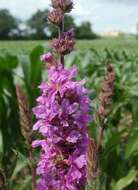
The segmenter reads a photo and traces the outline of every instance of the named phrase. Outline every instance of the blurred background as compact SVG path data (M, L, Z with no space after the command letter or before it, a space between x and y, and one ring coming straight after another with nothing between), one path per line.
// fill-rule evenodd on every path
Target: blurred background
M97 190L138 190L138 95L138 0L74 0L74 8L71 14L65 15L65 29L67 30L71 27L75 27L77 41L75 49L72 54L66 57L66 68L75 65L79 68L78 79L86 79L88 88L90 89L94 107L97 105L97 98L101 88L101 83L105 74L107 63L110 61L113 65L116 72L115 91L111 112L107 122L107 129L103 143L103 150L100 155L99 165L102 175L97 178ZM35 104L35 100L39 93L37 87L41 81L47 79L47 72L43 70L43 66L39 59L42 54L50 50L49 40L57 35L57 29L47 21L48 10L51 9L50 4L50 0L0 0L0 190L7 190L11 189L18 190L32 190L30 170L28 166L28 153L20 129L17 99L15 89L16 84L21 85L28 98L31 109ZM98 127L95 120L89 127L92 137L96 140L98 133ZM33 156L37 158L37 151Z

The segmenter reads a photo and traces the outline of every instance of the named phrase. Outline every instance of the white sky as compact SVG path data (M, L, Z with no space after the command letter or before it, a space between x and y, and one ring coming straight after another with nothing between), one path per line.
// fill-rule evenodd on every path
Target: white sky
M72 15L76 18L76 22L78 23L84 20L88 20L93 24L93 28L95 31L100 33L109 30L120 30L126 32L132 32L132 33L136 32L136 23L138 23L138 0L74 0L75 6L74 11L73 9ZM33 13L38 9L42 9L49 8L50 6L50 0L0 0L0 9L4 8L8 8L11 12L14 15L24 20L28 18Z

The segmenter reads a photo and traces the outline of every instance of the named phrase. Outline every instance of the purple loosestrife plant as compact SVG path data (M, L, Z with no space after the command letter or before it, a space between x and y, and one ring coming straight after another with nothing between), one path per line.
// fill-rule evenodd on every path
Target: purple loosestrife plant
M64 23L63 19L66 12L70 12L73 7L73 2L70 0L53 0L52 5L55 11L49 14L49 20L57 25L59 24L59 38L53 40L52 42L53 52L42 55L41 60L45 63L48 70L48 74L49 82L42 82L39 87L41 91L41 96L37 98L37 106L33 110L37 120L33 127L33 131L38 131L42 134L43 138L42 140L35 140L32 145L34 148L40 146L42 151L37 168L37 174L41 177L36 188L38 190L84 190L87 182L87 153L89 141L90 141L87 127L91 119L89 114L90 110L90 100L88 96L88 90L84 87L85 81L76 81L77 72L77 68L66 69L64 66L64 56L72 51L74 46L74 33L73 28L67 32L64 32ZM58 53L60 56L60 61L57 61L54 57L54 53Z

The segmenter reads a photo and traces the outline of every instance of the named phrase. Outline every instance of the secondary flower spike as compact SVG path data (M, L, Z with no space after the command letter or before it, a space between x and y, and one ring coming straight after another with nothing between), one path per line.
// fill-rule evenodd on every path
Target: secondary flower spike
M110 63L107 67L107 73L104 79L102 86L102 90L99 96L100 105L98 113L99 117L101 121L105 119L105 118L109 113L109 109L112 103L112 100L114 92L114 88L115 76L115 72L113 67Z

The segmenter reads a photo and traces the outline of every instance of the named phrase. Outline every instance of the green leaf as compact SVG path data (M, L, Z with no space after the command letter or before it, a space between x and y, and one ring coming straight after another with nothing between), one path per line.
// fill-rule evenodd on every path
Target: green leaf
M34 106L34 102L36 97L38 96L38 91L39 93L37 86L40 84L42 76L42 62L40 60L40 55L42 55L44 50L43 47L39 46L37 46L37 47L33 49L29 56L27 55L23 55L19 57L22 67L24 76L25 86L28 96L30 105L31 107Z
M129 171L128 175L120 179L115 185L114 189L112 190L123 190L125 188L129 185L135 180L138 173L138 171L137 171L133 169Z
M4 70L15 69L17 67L18 63L18 58L16 56L8 54L7 54L3 56L0 56L0 70Z
M26 84L27 88L30 88L30 77L31 73L30 68L30 60L28 55L20 55L19 57L19 61L20 61L24 76L25 86Z
M25 168L28 164L28 159L22 154L16 151L15 151L18 156L18 160L15 168L10 180L11 180L11 183L13 179L17 176L19 172L21 172L23 168Z
M42 62L40 61L40 57L43 53L44 52L44 48L42 46L39 46L35 47L32 51L30 55L31 65L29 66L31 66L30 70L31 74L31 82L33 86L41 80L42 72Z
M137 153L138 155L138 131L135 130L133 133L133 134L130 138L126 147L126 151L125 154L127 159L131 156L133 155L131 154Z
M131 101L132 107L133 121L133 127L137 128L138 130L138 96L134 97Z
M0 56L0 70L3 70L8 67L6 67L6 62L4 58L5 57Z
M18 60L17 56L12 55L8 54L7 53L6 60L7 64L10 69L12 69L16 68L18 64Z

